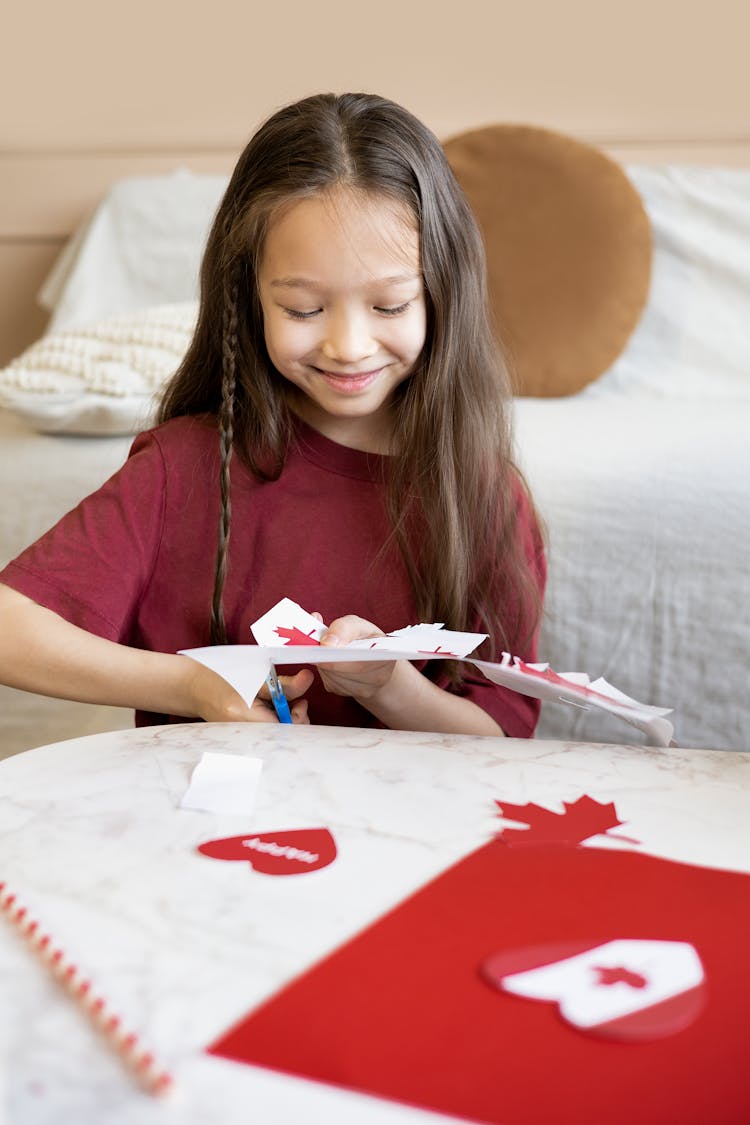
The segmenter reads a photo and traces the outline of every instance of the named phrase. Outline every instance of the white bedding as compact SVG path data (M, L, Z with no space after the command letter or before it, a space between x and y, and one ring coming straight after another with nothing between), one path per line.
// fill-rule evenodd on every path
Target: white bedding
M40 303L51 312L49 332L156 305L186 301L196 297L202 248L213 216L228 181L227 176L193 174L188 169L178 169L170 175L126 178L116 183L82 228L68 244L39 292Z
M603 675L625 693L645 702L674 708L675 738L680 745L750 750L750 702L746 688L746 662L750 647L750 337L746 308L750 285L750 170L631 168L654 226L655 254L652 290L646 312L627 348L611 370L576 396L560 399L520 399L515 404L519 458L549 529L549 586L539 654L557 670ZM56 327L67 328L90 316L97 299L97 315L106 316L144 304L188 300L194 293L196 276L160 269L159 256L168 252L172 212L178 258L198 262L194 239L202 237L224 180L182 175L167 179L185 206L164 207L165 184L122 187L102 208L112 212L69 252L48 289L58 301ZM0 411L0 483L4 497L0 527L0 562L11 557L86 492L97 486L122 461L131 439L56 437L33 432L6 411ZM46 701L6 691L0 695L0 755L36 744L131 722L127 713ZM546 703L538 733L540 737L637 742L637 733L609 715ZM116 246L112 231L126 231L130 266L137 262L139 244L145 253L146 276L111 277L97 292L93 274ZM146 212L145 235L121 213L135 206ZM156 221L162 240L149 240Z
M0 566L4 564L111 474L125 458L131 438L82 438L37 434L8 411L0 410L0 477L4 497L0 509ZM33 746L103 730L132 726L132 712L114 708L101 708L43 698L0 686L0 759Z
M557 400L517 400L516 409L520 458L549 532L549 587L539 655L559 671L584 671L604 677L630 695L645 702L674 708L675 740L682 746L750 750L750 705L747 688L750 619L750 399L677 402L613 394ZM632 737L609 717L561 706L545 706L537 736L611 741Z

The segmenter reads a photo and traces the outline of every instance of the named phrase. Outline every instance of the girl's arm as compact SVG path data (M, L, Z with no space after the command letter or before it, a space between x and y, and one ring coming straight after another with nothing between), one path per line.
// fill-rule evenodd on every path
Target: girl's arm
M504 736L504 731L487 712L471 701L440 688L425 677L408 660L317 665L326 690L354 698L388 728L395 729L492 736ZM320 644L334 647L361 638L383 635L373 624L355 616L346 616L331 623Z
M235 690L217 674L185 656L145 651L104 639L74 625L11 588L0 584L0 681L8 686L53 697L103 705L118 706L209 721L277 721L271 704L257 697L249 708ZM307 723L307 701L297 698L307 691L313 678L309 670L282 679L295 722Z

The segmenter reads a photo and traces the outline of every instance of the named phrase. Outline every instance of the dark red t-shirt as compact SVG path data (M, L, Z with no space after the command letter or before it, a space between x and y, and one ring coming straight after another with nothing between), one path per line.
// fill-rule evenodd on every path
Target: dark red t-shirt
M90 632L134 647L165 652L207 645L219 511L219 451L215 419L208 417L181 417L136 437L124 467L0 573L1 581ZM328 621L353 612L387 632L417 622L405 565L395 544L381 552L390 530L385 508L382 458L338 445L301 423L279 480L259 483L235 457L232 463L232 523L224 604L229 643L253 643L249 625L286 595ZM494 685L473 669L460 691L492 715L509 736L530 737L538 719L539 702ZM317 676L308 694L310 720L316 724L374 726L377 720L354 700L325 692ZM544 584L544 559L535 522L525 501L518 524L532 571ZM140 712L135 718L139 725L168 722L170 717ZM447 686L439 661L422 669L442 686ZM535 644L516 654L529 661L536 657Z

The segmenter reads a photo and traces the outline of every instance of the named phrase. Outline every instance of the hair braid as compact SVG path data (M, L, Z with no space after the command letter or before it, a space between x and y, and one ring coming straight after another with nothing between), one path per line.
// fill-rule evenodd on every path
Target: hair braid
M223 605L223 594L227 571L231 519L230 466L233 451L234 429L234 410L236 375L238 310L238 286L236 281L225 280L222 344L222 394L219 414L220 464L220 509L213 595L210 620L210 644L227 644L227 636Z

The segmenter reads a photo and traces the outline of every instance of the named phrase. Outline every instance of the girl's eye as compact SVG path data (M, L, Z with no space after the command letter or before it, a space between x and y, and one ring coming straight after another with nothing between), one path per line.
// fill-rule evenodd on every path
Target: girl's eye
M285 307L283 310L286 316L292 319L299 320L306 320L314 317L320 314L324 310L320 309L316 309L309 311L302 311ZM396 316L405 313L411 306L413 302L411 300L394 307L383 307L375 306L375 311L380 314L386 316Z
M284 311L286 315L293 319L304 320L311 318L317 315L321 310L317 309L308 312L285 308Z
M395 316L403 313L408 310L412 303L410 300L398 306L392 307L375 307L377 312L387 316Z

